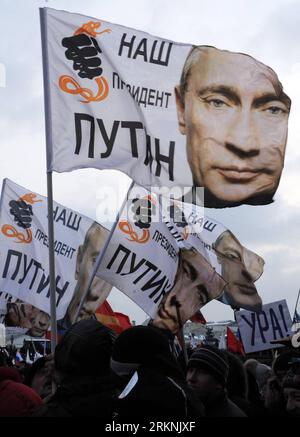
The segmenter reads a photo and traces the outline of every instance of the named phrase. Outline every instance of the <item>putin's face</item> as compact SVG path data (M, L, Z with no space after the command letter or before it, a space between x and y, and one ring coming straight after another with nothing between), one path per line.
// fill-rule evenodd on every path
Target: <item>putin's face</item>
M261 311L262 301L256 290L254 282L262 275L264 263L263 259L256 254L243 247L230 231L225 231L217 240L213 246L217 255L218 261L222 267L222 277L227 283L225 290L226 295L229 299L232 306L237 307L241 307L250 310Z
M77 281L73 296L67 311L71 323L74 323L76 315L81 299L87 288L89 280L91 274L98 255L106 240L108 233L103 227L94 225L85 244L79 248L77 256L77 265L75 277ZM95 312L107 298L111 290L112 286L103 280L95 276L79 315L78 320L88 318L95 313Z
M287 135L290 100L282 91L275 73L270 69L249 56L206 47L196 54L191 67L184 96L180 95L179 87L175 89L180 133L186 136L187 155L195 185L204 187L217 199L229 205L238 204L253 198L272 198L278 186L283 167Z
M174 287L169 293L165 295L160 305L156 316L153 322L154 325L162 328L168 329L174 333L176 333L180 327L176 305L177 304L182 325L193 315L208 302L220 295L224 287L225 283L221 277L214 270L201 254L193 250L182 250L181 254Z

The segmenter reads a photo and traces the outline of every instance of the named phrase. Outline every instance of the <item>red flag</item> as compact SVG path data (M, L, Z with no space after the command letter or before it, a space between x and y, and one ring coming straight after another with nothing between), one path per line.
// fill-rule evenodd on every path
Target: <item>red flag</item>
M207 323L206 320L203 315L201 311L199 309L191 318L190 316L190 321L192 321L194 323L204 324L205 325Z
M131 327L132 325L128 316L124 314L118 312L114 312L113 310L106 300L97 310L95 314L97 320L113 330L118 334Z
M120 323L120 324L124 331L125 330L131 327L132 327L132 325L130 321L129 316L128 316L124 314L119 312L115 312L115 314Z
M242 341L237 339L233 332L232 331L228 326L227 329L227 349L232 352L236 353L240 353L241 355L245 356L245 353Z

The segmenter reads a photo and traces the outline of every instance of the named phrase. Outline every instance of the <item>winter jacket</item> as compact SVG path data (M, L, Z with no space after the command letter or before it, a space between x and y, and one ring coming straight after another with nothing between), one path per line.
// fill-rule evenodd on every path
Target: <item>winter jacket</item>
M196 401L193 394L183 381L179 381L165 375L164 374L148 368L140 367L135 373L116 401L114 410L120 420L125 420L130 417L135 418L151 420L158 419L164 420L169 419L177 420L189 418L197 419L203 415L203 407L201 402Z
M74 378L68 378L64 380L55 393L34 415L36 417L97 417L110 422L113 410L112 403L116 393L113 382L109 376L104 377Z

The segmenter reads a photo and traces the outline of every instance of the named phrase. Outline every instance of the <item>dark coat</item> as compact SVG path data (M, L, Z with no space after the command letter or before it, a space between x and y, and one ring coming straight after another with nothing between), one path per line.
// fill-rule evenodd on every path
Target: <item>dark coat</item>
M69 378L64 380L55 393L35 414L36 417L97 417L105 420L110 421L112 417L113 407L113 399L116 395L114 384L109 376L100 377L84 378L80 379L76 378Z
M124 390L122 396L115 401L115 411L119 420L125 420L130 417L149 420L154 419L158 419L165 420L170 419L177 420L189 418L198 418L203 416L203 408L202 403L197 401L192 393L183 381L176 380L152 369L142 367L137 370L136 374L138 379L135 385L126 394L126 389Z
M55 350L54 358L56 371L59 375L59 385L56 392L47 402L34 416L53 417L72 417L93 416L103 418L110 420L112 412L112 401L116 393L110 371L110 359L113 341L115 336L114 333L99 322L92 319L82 320L73 325L64 335Z
M207 417L247 417L247 415L234 403L227 397L226 393L221 393L216 397L215 397L211 403L205 405L205 411Z

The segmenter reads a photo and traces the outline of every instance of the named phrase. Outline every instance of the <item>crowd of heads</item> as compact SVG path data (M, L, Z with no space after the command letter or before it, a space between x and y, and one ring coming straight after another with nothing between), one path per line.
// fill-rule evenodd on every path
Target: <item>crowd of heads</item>
M252 358L247 358L203 343L192 349L188 349L188 362L183 361L182 349L175 348L176 338L170 330L153 325L132 327L117 335L110 329L91 317L76 323L65 333L56 347L54 355L46 355L21 369L7 359L9 355L2 350L0 356L0 416L64 417L93 416L108 420L114 417L122 421L129 417L137 420L152 419L183 418L198 419L202 417L285 417L300 416L300 355L296 349L283 349L268 363Z

